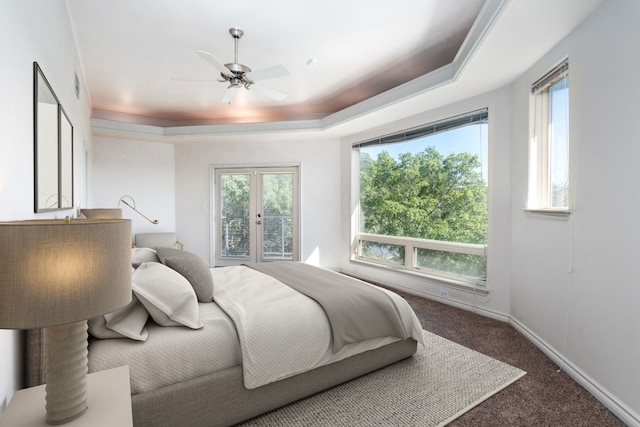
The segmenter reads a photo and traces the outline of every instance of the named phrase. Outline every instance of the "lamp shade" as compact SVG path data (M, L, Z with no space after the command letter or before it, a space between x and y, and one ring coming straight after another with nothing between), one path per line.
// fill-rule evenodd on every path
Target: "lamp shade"
M102 220L39 220L0 222L0 329L27 329L58 325L84 320L110 312L127 304L131 298L131 220L116 219Z
M122 218L122 208L87 208L80 210L81 214L85 216L88 219L118 219Z

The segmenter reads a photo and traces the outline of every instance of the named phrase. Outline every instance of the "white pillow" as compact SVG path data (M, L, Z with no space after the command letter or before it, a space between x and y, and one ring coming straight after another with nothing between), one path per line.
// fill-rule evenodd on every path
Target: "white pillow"
M133 294L132 299L130 303L125 306L110 313L90 319L88 323L89 333L93 336L100 339L123 338L128 338L140 341L146 341L148 337L148 332L145 326L148 319L149 315L145 308Z
M149 248L132 248L132 266L136 268L141 264L147 262L158 262L160 261L157 254L156 250Z
M183 325L193 329L200 329L203 325L199 318L198 303L196 295L188 280L174 270L162 264L154 262L148 262L140 265L132 275L132 288L134 292L156 323L162 326L178 326Z

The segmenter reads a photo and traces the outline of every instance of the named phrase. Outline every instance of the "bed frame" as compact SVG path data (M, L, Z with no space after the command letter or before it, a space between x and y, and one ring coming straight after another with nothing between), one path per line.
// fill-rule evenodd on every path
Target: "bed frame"
M253 389L246 389L243 384L242 366L238 366L132 396L133 419L135 427L173 427L179 425L198 427L227 426L241 422L337 385L409 357L416 352L417 342L412 339L400 341L279 381ZM26 336L26 386L30 387L45 383L45 329L29 330ZM176 241L175 233L148 233L135 235L137 247L175 247Z
M247 420L282 406L332 387L409 357L416 353L417 343L412 339L400 341L279 381L253 389L247 389L243 386L242 369L240 365L228 369L132 396L132 406L134 425L138 427L172 427L178 425L187 425L195 427L228 426ZM44 329L27 331L26 340L26 382L28 387L44 384L45 377Z

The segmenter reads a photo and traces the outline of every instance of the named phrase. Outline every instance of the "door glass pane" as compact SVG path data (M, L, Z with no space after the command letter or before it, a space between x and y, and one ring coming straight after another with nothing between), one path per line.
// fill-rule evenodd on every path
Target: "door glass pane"
M262 259L267 260L293 260L293 175L289 173L269 173L262 175L262 232Z
M250 205L250 175L242 174L225 174L220 176L221 181L221 217L220 226L221 246L220 250L222 258L235 258L248 259L250 255L250 245L249 241L250 235L249 225Z

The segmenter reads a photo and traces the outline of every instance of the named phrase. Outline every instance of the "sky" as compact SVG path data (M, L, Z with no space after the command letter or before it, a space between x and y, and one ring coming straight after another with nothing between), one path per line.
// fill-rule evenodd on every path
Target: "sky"
M551 172L551 181L558 184L568 182L569 176L568 166L569 164L569 134L568 119L569 115L568 111L569 107L568 98L568 77L566 77L552 86L550 92L550 106L551 124L550 128Z
M367 153L375 160L381 151L386 151L393 157L398 159L399 154L407 152L416 153L423 151L426 146L434 146L442 155L447 156L450 154L466 152L478 155L482 164L482 175L485 182L488 182L488 124L476 124L460 127L456 129L401 143L370 146L361 149L361 151Z

